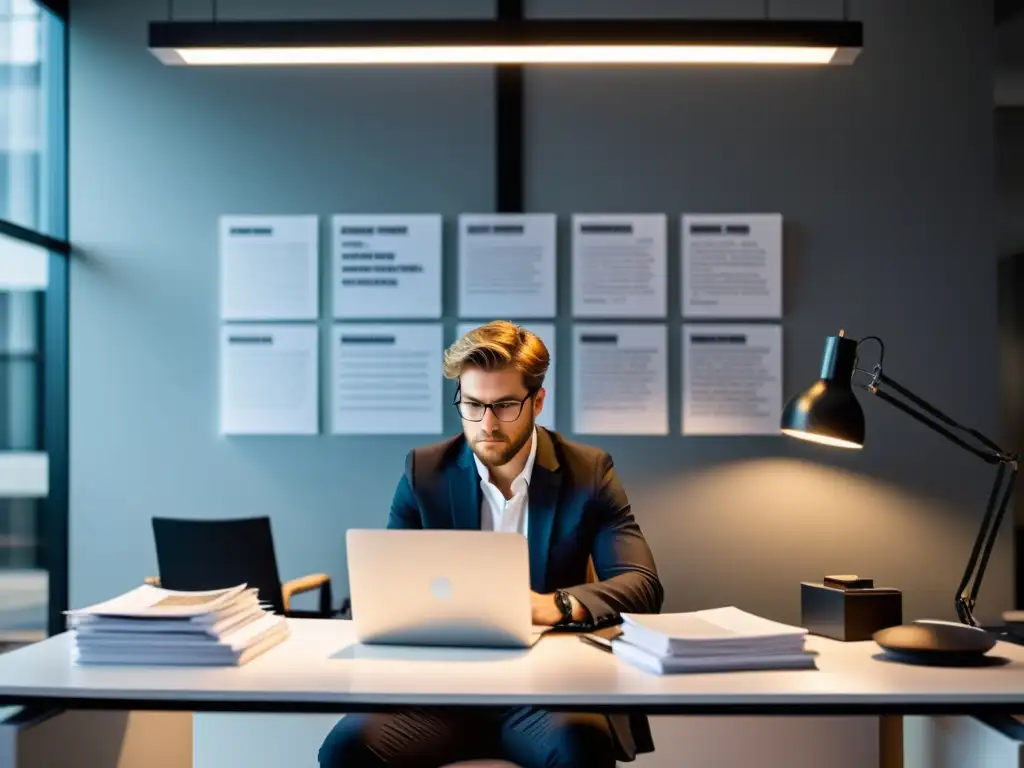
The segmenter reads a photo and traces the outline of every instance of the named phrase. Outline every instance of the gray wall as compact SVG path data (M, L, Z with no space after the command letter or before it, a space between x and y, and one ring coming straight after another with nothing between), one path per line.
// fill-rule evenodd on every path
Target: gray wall
M994 114L994 135L996 226L996 245L1000 259L1000 295L1002 350L1001 358L1005 417L1012 434L1014 450L1024 451L1024 407L1020 395L1024 381L1024 309L1020 297L1024 281L1024 86L1024 12L1019 11L997 27L995 42L996 89L995 93L997 107ZM1024 525L1024 502L1018 496L1016 510L1017 527ZM1018 604L1024 599L1024 591L1018 587L1016 597ZM1024 572L1017 579L1024 584Z
M442 211L450 220L461 210L486 210L493 204L492 81L490 71L192 70L162 68L145 50L145 23L166 11L158 0L72 0L71 237L82 253L72 271L71 598L76 605L134 585L154 570L150 516L272 514L283 576L329 571L344 594L343 532L350 526L382 525L404 454L417 438L223 439L217 436L216 216L226 212L306 213ZM842 327L854 336L877 334L886 339L890 374L981 431L999 435L993 207L990 10L955 0L861 0L850 7L865 23L867 49L852 69L797 70L539 69L527 76L527 209L567 214L587 211L781 211L785 217L785 391L800 389L815 375L824 337ZM986 493L990 470L884 404L864 397L871 444L860 454L832 453L777 438L586 438L611 450L663 573L670 611L732 603L788 622L799 619L799 583L832 572L857 572L906 590L906 615L952 618L952 597ZM488 15L486 2L244 2L220 3L225 15L273 16L361 13ZM527 5L533 15L760 14L761 2L703 3L536 0ZM558 427L569 430L571 381L568 249L561 249ZM1005 537L994 557L980 613L991 618L1011 604L1010 550ZM672 393L679 392L678 264L669 274ZM775 1L778 14L823 14L820 3ZM454 254L449 247L446 305L454 300ZM679 397L672 397L671 419L678 433ZM678 233L671 227L670 253L678 253ZM444 318L450 340L457 318Z
M1003 256L1024 253L1024 107L1002 107L995 110L994 116L995 138L995 171L997 218L997 250Z
M1024 306L1021 296L1024 285L1024 107L999 107L994 112L996 223L996 243L1000 261L999 278L1000 298L1001 366L1002 370L1004 413L1007 427L1012 433L1012 449L1018 452L1024 451L1024 404L1020 395L1024 384ZM1018 527L1024 526L1024 502L1018 495L1015 515ZM1024 31L1017 24L1015 39L1024 44ZM1016 597L1018 604L1024 599L1024 592L1018 588ZM1024 580L1024 572L1017 578Z

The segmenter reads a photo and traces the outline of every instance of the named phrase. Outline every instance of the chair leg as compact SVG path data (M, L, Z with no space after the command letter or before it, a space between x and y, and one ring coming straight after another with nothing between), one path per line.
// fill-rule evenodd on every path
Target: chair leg
M320 612L324 618L330 618L332 614L333 597L332 593L331 582L327 580L320 588L320 595L319 606Z

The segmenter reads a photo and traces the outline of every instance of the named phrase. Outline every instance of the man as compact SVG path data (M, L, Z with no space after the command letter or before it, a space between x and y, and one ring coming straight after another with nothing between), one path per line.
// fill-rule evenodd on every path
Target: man
M661 609L663 592L651 554L608 456L598 449L566 441L557 434L536 426L546 394L543 383L549 364L549 353L538 337L510 323L497 320L467 333L445 352L444 375L459 382L455 401L463 422L463 435L410 452L391 506L388 527L479 529L522 533L528 540L533 623L590 627L615 623L622 612L655 613ZM612 768L616 760L632 760L637 753L653 750L645 717L549 711L530 707L492 710L413 709L401 712L346 716L327 737L318 754L322 768L366 768L370 766L433 767L467 759L488 757L508 760L525 768ZM588 562L592 560L598 581L587 582Z

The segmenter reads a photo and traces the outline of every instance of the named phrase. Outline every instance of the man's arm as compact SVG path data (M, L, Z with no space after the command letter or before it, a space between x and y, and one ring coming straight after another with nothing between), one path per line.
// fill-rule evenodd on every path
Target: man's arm
M418 508L412 488L412 483L414 454L411 450L407 455L405 470L395 489L388 519L387 528L392 529L422 529L422 523Z
M664 593L656 568L653 555L632 513L629 502L609 455L603 454L598 470L598 491L591 511L596 517L596 530L591 554L598 581L572 587L566 590L585 608L591 622L598 627L616 621L621 613L658 613L661 609Z

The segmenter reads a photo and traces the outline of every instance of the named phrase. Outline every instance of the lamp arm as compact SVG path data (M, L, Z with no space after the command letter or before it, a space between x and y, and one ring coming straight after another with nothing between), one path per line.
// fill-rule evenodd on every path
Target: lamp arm
M1006 455L1004 451L993 441L974 429L964 427L938 409L891 378L884 374L879 365L875 375L876 381L890 387L940 421L952 428L963 431L973 436L982 443L995 452Z
M972 614L985 572L1014 488L1019 464L1014 461L1000 464L990 503L974 546L970 560L961 583L957 600L957 610L962 622L975 626L979 625ZM1011 467L1009 479L1003 486L997 503L993 503L1001 484L1002 476L1007 466ZM975 570L975 560L978 560L969 594L967 590L970 580L970 573ZM980 559L974 557L980 548Z
M973 611L983 578L1014 488L1019 462L1018 456L1004 451L992 441L975 430L964 427L883 373L879 365L875 370L871 383L866 386L868 391L897 408L965 450L977 456L988 463L997 465L996 475L981 524L957 592L955 603L958 616L962 623L978 627ZM880 388L879 384L891 388L920 408L922 413ZM971 444L954 433L953 429L960 430L974 437L986 447L980 448ZM1010 480L1005 481L1008 467Z
M886 392L877 388L869 387L869 391L873 394L897 408L962 448L991 464L1001 463L1003 457L1001 452L983 450L967 442L942 425L937 423Z

